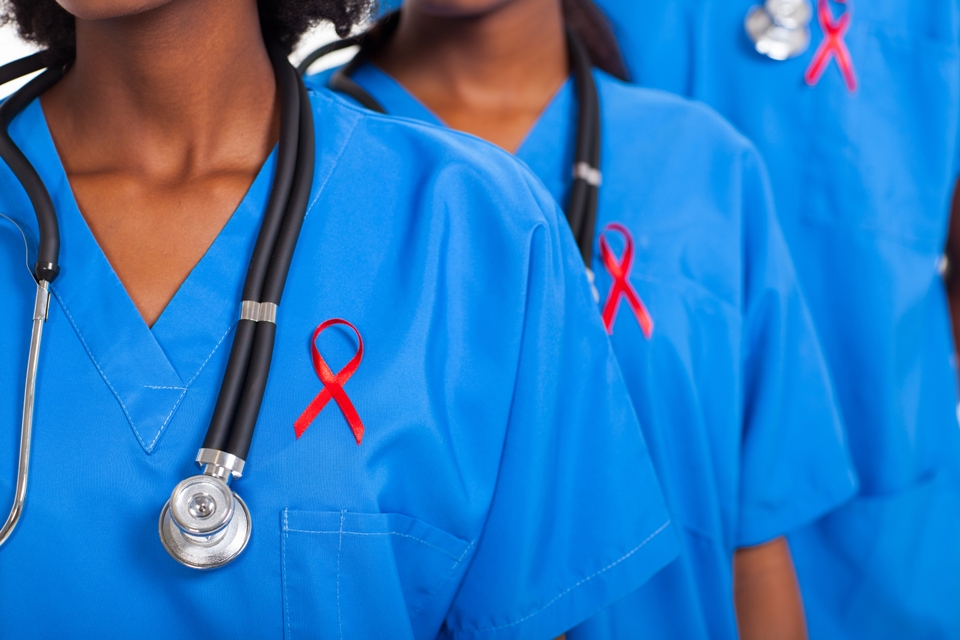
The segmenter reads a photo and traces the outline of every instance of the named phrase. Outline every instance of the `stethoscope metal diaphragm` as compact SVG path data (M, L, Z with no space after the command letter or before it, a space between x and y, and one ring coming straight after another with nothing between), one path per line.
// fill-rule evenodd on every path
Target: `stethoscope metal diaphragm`
M249 510L241 498L229 488L225 480L212 475L198 475L186 479L177 485L161 513L159 525L159 533L164 548L180 563L195 569L214 569L229 563L241 553L248 543L252 528Z
M781 61L798 56L808 49L811 38L809 26L813 16L813 9L810 0L767 0L762 6L755 6L748 12L745 22L745 29L758 52L774 60Z
M276 335L278 309L310 199L315 165L315 129L308 91L280 47L271 45L269 51L281 100L280 137L273 185L247 272L232 348L209 428L196 460L203 472L178 484L160 513L159 532L163 546L171 556L185 566L197 569L215 569L232 561L244 550L251 536L252 522L248 508L227 484L233 478L240 478L249 452L269 376ZM47 68L0 105L0 158L7 164L27 193L36 214L39 233L37 260L33 270L37 289L27 367L16 490L10 512L0 529L0 547L8 541L24 512L29 472L37 373L43 326L48 317L51 284L59 273L60 230L54 203L36 170L9 135L8 128L15 117L62 78L70 64L48 65L49 52L42 52L0 67L0 84Z

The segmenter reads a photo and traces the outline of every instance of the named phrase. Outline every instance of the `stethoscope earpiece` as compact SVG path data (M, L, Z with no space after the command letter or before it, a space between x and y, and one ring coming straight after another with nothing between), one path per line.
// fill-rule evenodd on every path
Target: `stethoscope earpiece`
M749 11L745 21L745 28L757 51L761 54L775 60L781 61L800 55L808 48L811 38L809 26L813 16L813 10L810 0L766 0L763 6L755 6Z

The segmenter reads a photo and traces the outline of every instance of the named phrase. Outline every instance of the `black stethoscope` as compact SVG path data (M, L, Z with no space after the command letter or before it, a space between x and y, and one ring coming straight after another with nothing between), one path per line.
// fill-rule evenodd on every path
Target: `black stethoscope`
M599 95L592 73L592 64L586 48L577 35L568 30L567 43L579 106L573 174L574 180L565 214L578 245L592 283L593 274L590 268L592 258L600 187L602 182L602 174L600 169L602 128ZM302 76L315 63L330 53L354 46L361 47L360 53L350 62L332 75L328 87L352 98L368 109L385 114L386 110L377 100L351 78L352 73L368 60L369 51L391 35L399 23L399 10L382 18L370 31L325 45L311 53L299 64L298 70Z
M281 121L275 179L244 283L239 320L210 426L196 460L203 472L179 483L162 509L159 525L160 540L172 557L182 564L197 569L211 569L225 565L241 554L249 539L253 523L246 505L229 486L231 479L241 477L256 426L270 370L276 332L277 311L306 213L313 181L315 158L315 134L312 110L304 83L281 51L271 47L270 54L281 102ZM0 84L47 69L0 105L0 154L25 190L35 210L39 229L38 259L32 272L37 283L23 407L17 481L13 507L0 532L0 546L8 540L23 513L27 487L37 372L43 326L49 313L50 285L58 276L60 239L56 212L49 194L37 172L9 136L8 129L13 118L63 77L69 65L48 66L46 53L39 53L0 67Z

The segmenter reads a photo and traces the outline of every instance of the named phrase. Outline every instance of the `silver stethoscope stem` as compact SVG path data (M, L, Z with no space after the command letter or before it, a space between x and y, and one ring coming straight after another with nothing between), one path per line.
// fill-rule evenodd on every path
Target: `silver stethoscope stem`
M8 540L19 522L25 503L30 467L30 459L37 374L43 327L48 315L50 295L48 282L42 280L38 283L33 315L33 320L26 375L21 432L17 478L14 501L9 514L0 531L0 547Z

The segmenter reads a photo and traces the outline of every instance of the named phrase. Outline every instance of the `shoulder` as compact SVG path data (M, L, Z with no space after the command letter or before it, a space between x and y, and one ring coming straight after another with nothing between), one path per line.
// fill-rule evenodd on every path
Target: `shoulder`
M555 223L552 199L531 171L511 154L474 136L411 119L375 113L353 104L327 89L310 86L310 94L319 127L339 121L338 131L349 133L340 152L341 163L356 171L360 163L366 180L385 184L405 182L407 186L431 186L418 192L421 204L439 199L461 201L465 208L474 209L496 204L501 213L507 212L516 221ZM468 195L474 199L474 204L463 201Z
M595 74L600 94L606 125L616 131L632 132L658 145L668 141L668 148L675 149L682 148L686 151L737 156L754 152L753 144L722 116L706 104L667 92L626 83L598 70Z

